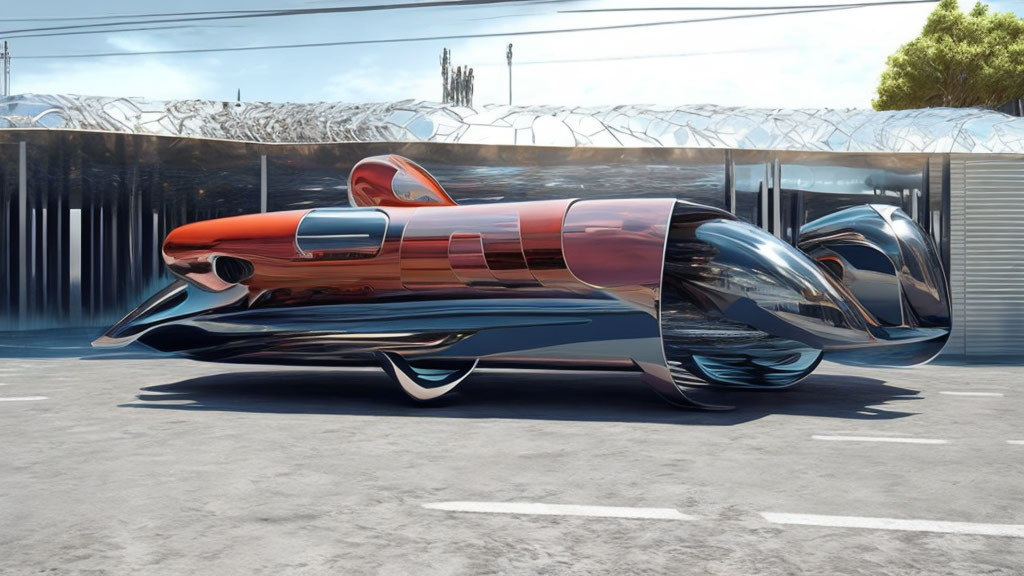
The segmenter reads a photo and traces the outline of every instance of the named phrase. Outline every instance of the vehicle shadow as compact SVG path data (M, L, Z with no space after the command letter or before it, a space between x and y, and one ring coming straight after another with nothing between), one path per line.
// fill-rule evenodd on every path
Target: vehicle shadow
M755 420L771 414L799 415L858 420L883 420L900 418L915 414L905 410L914 399L897 397L915 394L915 390L891 386L879 379L831 374L817 374L791 389L770 391L738 390L697 390L691 395L698 401L736 406L728 412L682 410L669 406L642 383L637 375L618 373L503 371L482 370L468 378L453 394L427 404L414 403L382 372L363 370L310 371L265 371L226 372L224 373L145 387L134 402L121 405L128 408L269 413L359 415L443 418L486 418L659 423L702 425L731 425Z

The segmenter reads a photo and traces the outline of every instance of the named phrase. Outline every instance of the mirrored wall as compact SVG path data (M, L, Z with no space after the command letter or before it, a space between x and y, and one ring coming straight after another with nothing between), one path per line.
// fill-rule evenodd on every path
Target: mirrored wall
M187 222L248 213L347 205L347 171L365 156L394 153L410 157L432 172L458 203L471 204L564 198L675 197L728 210L790 242L795 242L802 224L849 206L874 202L899 206L926 227L938 240L945 241L942 223L942 156L812 153L650 148L569 148L413 143L278 145L87 132L0 130L0 329L106 324L119 317L170 280L161 262L160 246L168 231Z

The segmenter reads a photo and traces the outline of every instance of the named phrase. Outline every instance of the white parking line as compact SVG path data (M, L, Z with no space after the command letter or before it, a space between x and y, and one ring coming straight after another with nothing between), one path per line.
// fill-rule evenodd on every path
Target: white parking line
M1024 440L1007 440L1007 443L1013 445L1024 445Z
M823 435L812 435L812 439L827 441L856 442L872 442L895 443L922 444L948 444L949 441L941 439L895 437L854 436Z
M0 402L30 401L47 400L48 398L44 396L29 396L27 397L0 397Z
M805 514L775 513L762 512L762 517L769 522L779 524L887 530L997 536L1024 538L1024 525L1004 524L993 524L924 520L823 515Z
M426 509L461 512L533 515L572 516L664 520L690 521L698 519L697 517L680 513L678 510L670 508L647 508L619 507L506 502L441 502L422 504Z
M991 392L977 392L955 391L940 391L940 394L944 395L957 396L980 397L1002 397L1005 395L1003 393Z

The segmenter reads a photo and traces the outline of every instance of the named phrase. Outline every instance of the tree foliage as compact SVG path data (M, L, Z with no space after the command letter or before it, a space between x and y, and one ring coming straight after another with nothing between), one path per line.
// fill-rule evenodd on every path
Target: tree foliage
M1024 98L1024 21L1011 13L990 13L987 6L978 2L968 15L960 11L956 0L942 0L930 15L920 36L903 46L887 59L887 67L881 77L873 107L878 111L941 106L956 107L995 107L1015 98Z

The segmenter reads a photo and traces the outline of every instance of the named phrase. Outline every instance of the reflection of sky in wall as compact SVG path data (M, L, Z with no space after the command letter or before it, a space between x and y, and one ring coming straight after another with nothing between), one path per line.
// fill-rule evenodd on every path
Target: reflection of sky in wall
M701 103L778 107L867 107L887 55L918 33L932 5L910 5L732 21L584 33L253 52L72 60L14 60L13 91L229 100L240 87L243 99L280 101L436 99L440 98L438 55L445 45L453 50L454 63L474 66L477 103L506 102L508 85L504 46L515 43L514 96L516 102L594 105L614 103ZM596 26L622 23L721 16L722 12L672 12L600 14L558 14L559 9L638 5L616 0L579 0L571 2L427 9L210 22L179 29L130 33L11 39L14 55L122 51L316 42ZM222 0L214 6L203 0L173 2L106 0L101 6L66 0L5 3L1 18L203 10L307 8L342 4L315 0ZM644 0L643 5L708 4L694 0ZM0 30L19 28L25 23L0 21ZM994 8L1011 9L1021 4L996 1ZM774 3L767 0L750 0L743 4Z
M922 182L922 172L902 172L877 168L865 168L829 165L805 165L784 162L781 167L782 185L783 190L799 190L838 194L875 194L875 190L885 190L896 191L920 189ZM737 164L734 173L737 191L756 192L759 188L761 181L766 178L764 164Z
M922 184L922 173L905 173L879 169L871 169L836 166L813 166L790 164L784 164L782 176L782 185L783 189L812 190L817 192L853 194L873 194L875 190L890 190L919 189Z

